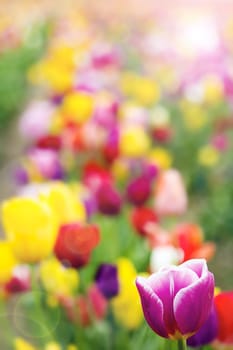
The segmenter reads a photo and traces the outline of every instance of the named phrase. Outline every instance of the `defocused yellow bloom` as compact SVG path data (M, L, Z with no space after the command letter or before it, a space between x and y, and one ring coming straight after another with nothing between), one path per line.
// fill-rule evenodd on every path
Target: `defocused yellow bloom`
M44 287L49 294L56 296L67 296L72 295L78 286L79 280L79 276L77 270L72 268L66 269L60 262L54 258L50 258L50 259L43 261L41 264L39 272L40 272L40 278Z
M14 349L17 350L36 350L36 347L35 347L21 338L16 338L14 341Z
M50 342L48 343L47 343L44 350L62 350L62 348L58 343L54 342Z
M162 169L169 169L172 163L172 157L170 153L166 150L162 148L158 147L153 149L149 152L148 159L150 163L155 165Z
M43 177L34 163L28 159L24 159L23 162L22 162L30 180L30 182L42 182L43 178Z
M0 241L0 258L1 256L0 263L0 284L4 284L11 278L13 270L17 263L14 255L13 254L12 250L9 243L5 241Z
M35 65L30 69L28 73L28 77L31 82L35 84L46 84L56 92L59 93L63 93L68 90L72 86L73 78L73 71L68 67L61 66L57 63L55 59L51 59L42 61Z
M144 105L150 105L157 102L159 100L160 96L160 90L158 84L154 82L154 81L147 78L140 77L137 81L134 87L134 95L136 100L140 103Z
M26 262L31 263L39 261L46 257L52 252L56 237L58 227L54 216L48 205L39 200L25 197L18 197L7 200L3 203L2 212L3 225L13 251L17 259L18 259L22 262Z
M139 157L144 156L147 152L150 146L150 140L147 134L146 133L141 127L137 126L131 126L122 131L120 137L120 151L123 156L130 157Z
M222 81L216 76L212 75L213 76L209 75L211 76L206 77L204 81L204 101L210 104L214 104L220 102L223 98L224 94Z
M189 102L185 100L181 102L181 108L183 113L183 117L186 125L188 129L193 130L198 130L204 126L205 126L208 120L208 116L206 112L202 106L194 103Z
M215 286L214 290L214 294L215 296L219 294L221 292L221 288L217 286Z
M78 350L78 347L76 345L70 344L69 346L68 344L67 350Z
M51 308L54 308L58 306L59 305L59 301L57 297L57 296L49 294L46 297L46 301L47 305Z
M57 135L57 134L59 135L63 130L65 126L65 120L64 116L62 112L58 110L57 109L53 116L51 120L50 131L52 134Z
M202 147L199 152L198 155L198 161L201 165L209 167L215 166L219 160L219 153L215 148L210 145L205 145L207 146Z
M160 90L158 85L156 82L149 78L137 75L131 72L125 72L127 73L123 73L121 78L120 85L122 90L124 94L129 96L131 97L141 104L146 105L150 105L157 102L159 100L160 96Z
M74 68L75 64L75 54L76 52L74 47L65 45L58 45L54 46L50 49L49 56L53 58L56 63L61 66L70 68Z
M74 122L79 123L83 123L87 121L91 116L93 111L94 105L93 97L89 94L78 92L73 92L69 94L64 98L62 106L62 110L69 120L71 120Z
M127 178L129 174L129 167L125 160L120 158L117 158L113 163L111 168L111 172L116 179L119 180L123 180Z
M48 204L57 220L58 224L61 225L69 222L76 221L85 221L86 217L86 213L85 208L82 202L78 198L78 194L75 194L69 187L69 186L64 183L60 182L53 182L47 194L41 195L41 198Z
M118 322L124 326L129 329L134 329L139 326L143 319L143 315L139 297L135 284L137 273L131 261L125 258L120 258L117 263L118 271L118 275L120 286L120 290L118 295L112 299L111 306L112 304L113 313Z

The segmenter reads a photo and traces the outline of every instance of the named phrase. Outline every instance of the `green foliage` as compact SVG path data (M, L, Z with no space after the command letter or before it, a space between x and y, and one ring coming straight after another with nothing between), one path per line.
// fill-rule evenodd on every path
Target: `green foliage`
M22 45L16 48L7 50L1 54L0 59L0 131L3 131L4 129L23 105L29 91L26 74L29 67L40 58L41 55L44 51L47 39L48 31L49 27L47 23L42 23L34 26L29 33L27 37L23 42Z

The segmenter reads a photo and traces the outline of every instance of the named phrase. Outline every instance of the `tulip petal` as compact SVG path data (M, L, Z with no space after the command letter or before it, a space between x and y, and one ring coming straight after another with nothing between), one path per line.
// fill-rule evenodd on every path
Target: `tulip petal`
M173 266L175 267L162 268L160 272L149 277L148 283L154 292L159 298L162 302L164 310L164 321L166 329L169 335L172 335L176 333L177 327L175 317L174 318L173 301L175 296L179 290L186 287L191 284L195 282L198 278L197 274L190 269L177 267Z
M154 293L147 281L147 279L142 277L138 277L136 280L136 285L138 289L141 299L141 301L145 318L147 321L150 327L158 334L163 337L168 337L168 334L165 328L164 322L163 319L163 315L164 311L162 302L161 301L158 296Z
M211 308L214 290L214 279L213 274L207 271L203 276L194 283L187 287L180 290L177 294L174 299L174 313L177 324L179 329L182 334L190 334L197 331L202 325L206 320L209 314ZM200 266L197 264L195 264L195 268L197 272L200 272ZM188 264L182 264L184 266Z
M180 265L180 267L186 267L194 271L198 276L199 277L203 276L203 274L207 273L208 269L205 259L192 259L190 260L189 260Z

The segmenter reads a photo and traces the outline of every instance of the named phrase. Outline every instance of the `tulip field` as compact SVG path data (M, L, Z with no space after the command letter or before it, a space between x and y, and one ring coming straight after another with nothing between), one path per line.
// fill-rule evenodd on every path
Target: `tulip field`
M72 0L61 3L45 0L37 4L33 0L3 1L0 5L0 72L0 333L0 350L233 350L233 9L232 0L194 1L190 0L164 1L141 0L97 1Z

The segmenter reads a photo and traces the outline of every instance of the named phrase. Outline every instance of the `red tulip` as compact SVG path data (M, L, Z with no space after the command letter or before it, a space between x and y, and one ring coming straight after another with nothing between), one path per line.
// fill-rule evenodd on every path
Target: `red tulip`
M218 340L222 343L229 344L233 344L233 291L228 291L226 292L222 292L217 295L214 300L216 308L218 321L218 337L217 335Z
M100 235L98 227L94 225L82 225L79 223L70 223L61 226L58 235L54 250L55 254L60 261L69 266L77 268L84 266L89 262L91 255L92 250L98 245L100 239Z
M88 289L87 294L83 295L79 295L75 298L64 298L60 299L61 306L62 304L70 321L77 323L83 327L88 326L95 320L100 320L104 318L106 314L107 308L107 301L97 287L94 285Z
M184 256L183 260L185 261L194 258L205 258L206 260L210 259L213 255L215 251L215 244L211 242L203 242L204 238L202 230L198 225L190 223L183 223L174 229L173 236L174 242L177 246L183 250Z
M140 235L145 236L147 235L146 225L149 223L156 223L158 222L158 218L154 211L151 209L147 207L138 207L133 210L131 217L131 219L133 226Z
M46 136L42 136L37 142L37 146L38 148L49 149L60 150L62 145L61 142L61 138L59 136L55 135L44 135Z

